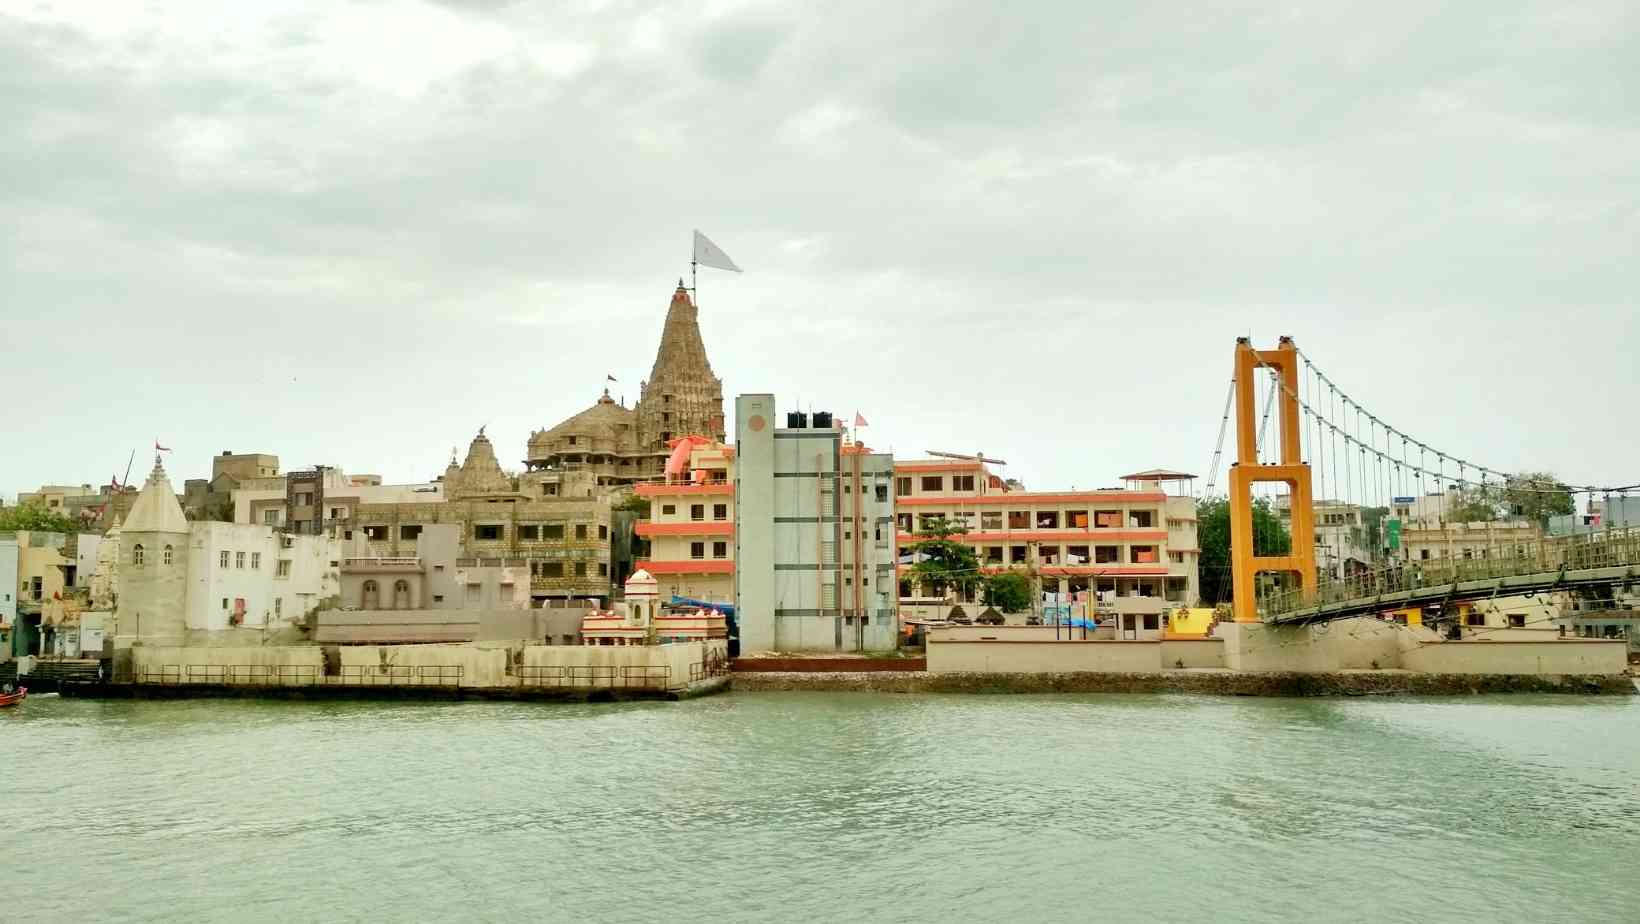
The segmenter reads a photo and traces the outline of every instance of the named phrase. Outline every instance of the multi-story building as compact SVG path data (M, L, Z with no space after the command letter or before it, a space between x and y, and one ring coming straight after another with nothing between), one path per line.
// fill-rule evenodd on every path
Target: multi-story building
M1380 556L1376 555L1367 536L1363 509L1360 505L1334 500L1316 500L1314 504L1315 561L1319 574L1338 580L1370 569ZM1273 508L1284 526L1290 530L1291 508L1290 495L1279 495ZM1402 498L1410 503L1412 498Z
M527 560L516 558L473 558L462 555L462 526L456 523L435 523L420 527L414 539L399 543L398 555L377 555L361 529L345 544L341 568L341 602L344 607L365 610L493 610L529 608L530 584Z
M1495 559L1500 558L1546 556L1545 561L1554 562L1558 552L1542 547L1543 534L1536 524L1526 521L1500 521L1420 525L1410 525L1402 529L1400 540L1402 559L1407 563Z
M953 538L973 547L985 574L1014 568L1039 577L1044 592L1056 593L1061 600L1090 592L1162 598L1170 602L1193 603L1198 598L1198 550L1195 499L1187 493L1168 494L1163 485L1187 483L1192 475L1156 470L1124 476L1124 487L1089 491L1037 492L1014 489L981 459L931 459L894 462L895 517L902 560L909 560L912 546L941 518L962 532ZM903 574L898 585L901 598L925 599L932 588L918 588ZM958 602L976 602L974 593Z
M236 453L225 450L212 459L212 475L210 479L185 479L182 503L185 514L191 519L233 520L236 512L235 491L240 488L253 488L273 483L279 480L279 461L277 456L264 453Z
M335 466L319 466L314 469L273 476L249 477L231 489L235 523L265 525L293 533L309 535L346 529L356 507L366 504L417 503L439 503L445 498L445 486L439 482L383 484L380 475L349 475Z
M877 650L895 647L898 637L895 579L893 457L850 441L827 413L788 413L785 427L777 426L775 397L769 393L737 396L734 464L734 577L736 612L742 650Z
M635 533L648 544L648 554L634 564L655 579L662 602L677 596L708 602L732 603L734 596L734 448L703 438L680 437L674 440L674 463L669 459L664 481L638 484L635 493L650 502L650 518L637 524Z
M283 534L263 525L187 520L158 458L118 535L118 591L116 609L116 644L125 648L135 641L185 644L216 639L234 639L247 629L262 634L293 628L321 603L339 594L339 546L333 537Z

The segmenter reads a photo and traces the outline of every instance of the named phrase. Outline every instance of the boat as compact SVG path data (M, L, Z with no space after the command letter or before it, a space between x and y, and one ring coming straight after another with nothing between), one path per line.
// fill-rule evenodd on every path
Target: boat
M26 687L22 687L11 693L0 693L0 707L7 707L14 706L22 702L26 698L28 691Z

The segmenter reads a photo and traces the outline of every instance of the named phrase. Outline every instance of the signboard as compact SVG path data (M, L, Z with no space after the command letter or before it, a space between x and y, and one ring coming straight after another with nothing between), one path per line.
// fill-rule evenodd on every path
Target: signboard
M1398 505L1408 505L1413 504L1416 500L1416 498L1411 496L1401 497L1392 497L1392 503Z
M1387 548L1393 551L1399 549L1401 545L1401 540L1402 524L1400 518L1388 518L1386 521L1386 542Z

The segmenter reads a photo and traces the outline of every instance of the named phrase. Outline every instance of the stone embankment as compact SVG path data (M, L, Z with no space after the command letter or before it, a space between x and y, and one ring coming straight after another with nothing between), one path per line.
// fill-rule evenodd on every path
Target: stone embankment
M1441 696L1507 693L1545 693L1599 695L1635 695L1635 680L1625 676L1557 675L1480 675L1430 674L1393 670L1316 673L1240 672L1212 669L1184 670L1150 673L1034 673L998 674L882 672L736 672L731 676L734 691L839 691L892 693L970 693L989 694L1094 693L1186 693L1249 696L1351 696L1378 695Z

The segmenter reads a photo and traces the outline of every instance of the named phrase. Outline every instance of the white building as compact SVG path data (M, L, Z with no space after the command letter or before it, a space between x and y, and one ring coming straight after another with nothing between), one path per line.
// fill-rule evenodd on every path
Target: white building
M11 655L10 633L15 630L17 622L17 609L19 548L15 537L0 538L0 627L5 627L0 633L0 638L4 638L4 644L0 644L0 661L8 660Z
M243 630L269 631L292 626L324 600L339 594L339 544L327 536L283 536L267 526L186 520L159 459L120 530L115 636L118 642L162 640L176 645L232 641Z
M750 393L736 399L735 534L735 600L741 650L883 650L897 646L893 457L847 441L843 430L831 422L829 414L789 414L786 427L777 427L774 395Z

